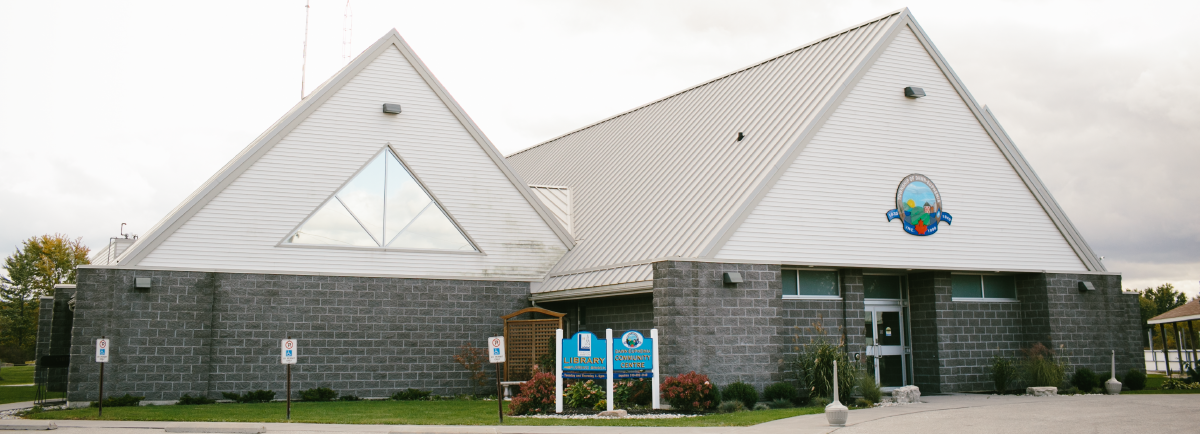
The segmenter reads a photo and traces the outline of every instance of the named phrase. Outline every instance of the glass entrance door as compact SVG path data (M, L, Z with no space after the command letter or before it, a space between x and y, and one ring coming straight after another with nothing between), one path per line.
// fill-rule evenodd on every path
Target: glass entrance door
M904 349L908 345L904 338L905 334L903 328L903 310L901 306L867 305L865 315L865 331L866 353L868 357L868 372L872 370L877 383L884 388L902 387L908 383L905 353Z

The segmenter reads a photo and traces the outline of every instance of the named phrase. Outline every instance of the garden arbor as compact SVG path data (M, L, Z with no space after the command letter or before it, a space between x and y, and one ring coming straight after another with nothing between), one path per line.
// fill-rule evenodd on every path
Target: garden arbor
M533 364L541 357L547 354L553 354L554 349L548 345L555 337L555 330L563 328L563 317L567 314L536 307L528 307L501 317L504 322L504 334L506 346L505 381L526 381L532 377L531 369ZM513 319L525 314L529 314L532 319ZM552 318L535 318L540 314Z

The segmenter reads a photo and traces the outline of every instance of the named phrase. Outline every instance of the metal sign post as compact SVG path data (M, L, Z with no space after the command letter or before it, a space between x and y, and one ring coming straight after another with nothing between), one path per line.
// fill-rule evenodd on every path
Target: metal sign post
M104 394L103 390L104 384L104 369L105 365L109 360L110 351L109 340L102 336L102 338L97 340L96 353L96 362L100 363L99 393L98 408L98 417L102 417Z
M505 363L506 359L506 354L504 344L504 337L499 336L488 338L488 346L489 362L494 364L496 368L497 393L498 407L499 423L503 425L503 395L502 386L500 380L500 364Z
M297 341L289 337L281 342L281 363L286 365L287 371L287 393L286 391L287 409L286 418L290 421L291 407L291 369L292 365L297 363L298 359L298 348Z

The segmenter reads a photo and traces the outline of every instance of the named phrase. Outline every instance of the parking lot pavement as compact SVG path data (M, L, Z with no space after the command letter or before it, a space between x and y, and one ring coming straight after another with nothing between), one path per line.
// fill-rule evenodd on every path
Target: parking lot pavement
M1125 433L1131 432L1192 433L1200 431L1200 394L1163 395L1077 396L1040 397L955 394L940 396L924 396L920 404L851 411L847 427L841 428L828 427L823 414L800 416L748 427L658 428L626 427L536 426L408 426L374 425L283 424L273 423L261 424L269 434L294 434L390 433L403 434L429 433L442 434L749 434L887 433L892 434L923 433L981 433L1048 432ZM58 433L136 434L162 433L165 428L178 424L166 422L77 421L52 421L59 426ZM5 420L2 425L46 426L51 421ZM233 428L234 424L211 423L200 425Z

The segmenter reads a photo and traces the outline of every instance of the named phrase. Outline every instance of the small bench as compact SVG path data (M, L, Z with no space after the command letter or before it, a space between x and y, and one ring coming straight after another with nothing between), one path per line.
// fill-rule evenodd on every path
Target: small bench
M511 400L513 394L513 390L517 387L524 383L523 381L505 381L500 383L503 389L503 400Z

